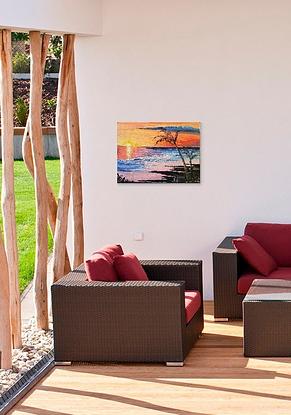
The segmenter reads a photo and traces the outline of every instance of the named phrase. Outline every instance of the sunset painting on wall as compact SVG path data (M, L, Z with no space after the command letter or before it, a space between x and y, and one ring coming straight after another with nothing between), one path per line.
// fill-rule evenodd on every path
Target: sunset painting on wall
M117 183L200 183L200 122L120 122L117 126Z

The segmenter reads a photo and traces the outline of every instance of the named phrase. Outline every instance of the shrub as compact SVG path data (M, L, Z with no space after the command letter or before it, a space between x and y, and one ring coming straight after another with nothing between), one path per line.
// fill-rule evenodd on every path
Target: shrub
M55 59L50 57L48 57L46 61L45 69L45 73L58 73L60 68L60 61L59 59Z
M60 60L62 52L62 38L63 37L55 35L57 36L52 36L50 41L49 48L49 55L55 59Z
M56 98L53 98L45 100L45 105L49 108L47 109L54 110L56 109L57 102L57 99Z
M29 108L28 104L25 102L23 98L20 97L16 99L15 106L15 116L19 124L19 126L23 127L26 125L27 117L28 119Z
M15 73L29 73L30 71L30 59L28 54L22 52L18 52L12 57L13 71Z
M24 32L12 32L12 41L16 41L14 42L21 41L27 41L29 40L29 36L28 33Z
M56 125L55 124L56 111L57 103L57 99L55 98L50 98L52 99L47 99L43 101L43 109L49 117L49 124L52 126Z
M58 73L60 68L60 62L62 51L62 37L56 35L51 37L48 50L48 55L45 67L45 72L48 73Z

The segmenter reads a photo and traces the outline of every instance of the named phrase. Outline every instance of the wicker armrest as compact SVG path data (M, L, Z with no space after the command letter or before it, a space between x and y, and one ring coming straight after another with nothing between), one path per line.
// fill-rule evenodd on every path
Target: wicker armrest
M233 254L237 253L237 252L233 245L233 239L235 239L239 237L237 236L228 236L223 239L223 240L218 246L214 252L220 254Z
M224 239L219 245L213 253L213 261L214 291L216 286L221 284L225 285L226 284L236 287L238 276L238 254L232 243L235 236L229 236Z
M239 259L237 251L233 246L232 241L235 237L231 236L224 239L213 253L213 284L214 292L215 314L219 316L221 308L225 307L225 303L230 303L229 297L234 297L237 293L237 283L239 272Z
M141 260L142 265L150 280L161 281L185 281L185 290L197 290L203 293L202 272L202 261L192 260Z
M64 277L57 282L53 284L51 288L53 293L54 292L60 289L72 289L78 288L86 290L93 289L102 292L107 290L112 291L110 290L123 289L138 289L142 290L160 288L175 288L180 290L185 291L185 282L183 281L121 281L114 282L96 281L88 281L83 278L77 278L73 275L71 277L71 273Z

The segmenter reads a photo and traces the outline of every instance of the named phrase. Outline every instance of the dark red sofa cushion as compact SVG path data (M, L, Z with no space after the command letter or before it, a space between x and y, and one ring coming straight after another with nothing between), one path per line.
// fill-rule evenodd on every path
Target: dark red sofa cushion
M260 274L254 273L245 273L238 279L237 288L238 293L243 295L247 294L248 291L252 283L255 279L267 279L266 277Z
M115 256L119 255L123 255L124 253L122 248L121 245L116 244L114 245L107 245L102 248L94 253L104 253L104 252L109 255L113 260Z
M113 265L113 261L109 255L104 252L102 253L97 253L93 254L90 258L85 261L85 270L89 281L96 281L117 282L117 275Z
M274 259L279 267L291 267L291 224L283 224L261 223L247 223L245 230L245 234L254 238Z
M114 267L120 281L147 281L148 279L147 275L144 270L137 257L133 253L129 253L124 255L117 255L114 259Z
M189 323L199 309L201 305L201 296L199 291L185 291L185 304L186 322Z
M252 283L255 279L272 279L291 280L291 267L279 267L268 275L266 278L265 276L255 273L246 273L241 276L238 280L238 286L237 284L238 293L243 295L247 293Z
M250 236L245 235L241 237L234 239L233 242L234 246L250 266L259 273L263 275L268 275L277 268L277 264L272 257L255 239Z

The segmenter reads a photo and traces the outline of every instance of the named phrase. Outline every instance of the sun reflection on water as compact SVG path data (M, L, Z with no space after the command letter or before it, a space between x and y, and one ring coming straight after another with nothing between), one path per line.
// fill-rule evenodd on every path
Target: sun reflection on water
M128 160L131 159L132 153L132 146L129 144L127 144L126 147L126 156Z

